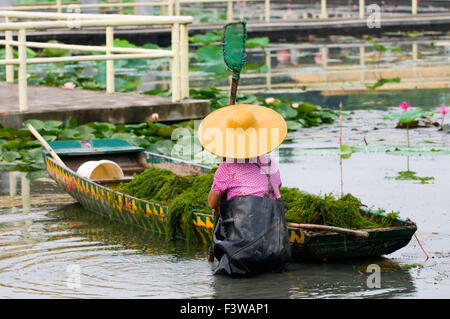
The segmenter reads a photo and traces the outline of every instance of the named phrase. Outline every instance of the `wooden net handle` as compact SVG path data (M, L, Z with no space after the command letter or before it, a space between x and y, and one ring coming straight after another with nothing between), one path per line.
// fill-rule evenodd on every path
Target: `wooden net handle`
M292 223L288 222L287 225L288 227L301 228L315 230L321 230L334 232L344 234L365 238L369 237L369 233L365 231L361 231L342 228L338 227L322 225L314 224L302 224Z
M32 125L28 123L27 126L27 127L29 130L41 144L57 162L64 166L66 165L64 163L56 153L45 140L39 133Z

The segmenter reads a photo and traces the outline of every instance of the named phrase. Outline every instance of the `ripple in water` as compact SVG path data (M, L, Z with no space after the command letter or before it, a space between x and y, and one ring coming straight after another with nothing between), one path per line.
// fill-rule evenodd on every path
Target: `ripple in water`
M0 217L0 297L7 298L90 298L94 297L115 298L183 298L187 296L197 298L213 296L209 282L204 280L211 275L211 267L206 261L206 249L199 247L187 251L182 242L168 243L163 237L126 226L110 224L106 221L84 210L77 203L62 208L48 211L38 208L23 216L22 211L1 210ZM79 282L76 277L79 270Z

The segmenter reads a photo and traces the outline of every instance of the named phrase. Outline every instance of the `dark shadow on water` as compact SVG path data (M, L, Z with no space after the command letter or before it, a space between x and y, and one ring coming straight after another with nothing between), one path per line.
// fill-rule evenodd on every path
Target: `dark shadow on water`
M273 298L282 299L313 298L404 298L413 294L416 290L409 271L402 269L397 262L383 258L369 258L365 259L337 260L324 262L302 261L292 261L286 272L279 274L265 274L249 278L233 278L222 276L214 276L215 298ZM372 287L375 283L372 272L367 269L371 264L380 265L380 287Z

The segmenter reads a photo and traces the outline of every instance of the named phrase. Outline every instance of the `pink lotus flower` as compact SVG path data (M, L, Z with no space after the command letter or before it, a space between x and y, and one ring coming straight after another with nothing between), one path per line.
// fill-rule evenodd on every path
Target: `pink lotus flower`
M443 115L447 114L450 110L450 107L441 106L439 109L439 112Z
M269 97L265 99L265 103L268 104L272 104L276 101L275 100L273 97Z
M297 103L293 103L292 106L294 108L298 108L299 106L299 104Z
M157 122L159 119L159 114L157 113L153 113L151 116L153 122Z
M442 115L442 117L441 128L442 128L444 124L445 116L450 110L450 107L441 106L439 109L439 111Z
M408 105L406 101L403 102L398 106L403 110L409 109L407 108L411 105Z
M276 57L278 62L281 63L285 63L289 62L290 58L290 51L288 50L280 50L276 52Z
M75 84L71 82L68 82L64 83L64 84L63 88L68 89L73 89L75 88Z

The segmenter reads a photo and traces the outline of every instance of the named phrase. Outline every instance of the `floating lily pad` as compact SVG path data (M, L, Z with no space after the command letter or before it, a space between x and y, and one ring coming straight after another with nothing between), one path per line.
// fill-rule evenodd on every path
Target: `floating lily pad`
M251 38L246 40L246 47L250 49L250 48L254 48L258 47L265 48L269 45L269 38L267 37L258 37L254 38Z
M222 35L220 34L209 32L205 33L207 34L197 34L191 37L189 37L189 41L193 42L194 43L201 43L207 45L208 45L214 42L221 42L222 40Z
M434 177L430 176L431 177L420 177L415 175L417 174L416 172L407 170L408 171L402 171L398 172L398 176L394 177L395 180L408 180L419 181L421 185L422 184L428 184L429 181L434 181Z
M409 109L401 112L396 113L392 113L392 112L385 116L384 119L393 120L398 120L404 123L408 123L415 120L420 117L422 116L426 116L428 114L421 108L417 108L413 109Z
M3 160L5 160L9 162L12 162L20 158L21 158L21 156L18 152L14 151L6 151L8 152L3 152L0 157Z
M38 131L44 128L45 125L43 121L35 119L32 119L24 121L24 126L27 126L25 125L30 124Z
M416 147L405 147L401 146L403 147L392 147L385 150L386 154L395 155L446 155L450 154L450 150L449 148L420 146Z

